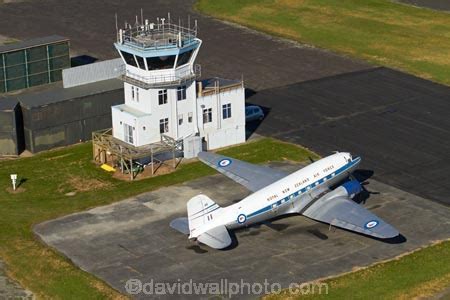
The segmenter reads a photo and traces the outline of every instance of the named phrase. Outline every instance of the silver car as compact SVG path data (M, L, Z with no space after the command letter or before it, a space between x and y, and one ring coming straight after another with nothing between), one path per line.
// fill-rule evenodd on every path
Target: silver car
M246 106L245 108L245 112L246 122L249 122L258 120L260 121L264 119L264 113L262 109L258 106L251 105L253 106Z

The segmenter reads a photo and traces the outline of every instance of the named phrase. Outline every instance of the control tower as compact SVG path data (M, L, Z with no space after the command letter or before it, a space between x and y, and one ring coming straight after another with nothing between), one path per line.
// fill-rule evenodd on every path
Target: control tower
M171 23L169 18L157 18L155 23L143 20L132 25L126 23L124 28L118 30L115 46L124 63L124 69L120 78L124 81L125 103L112 107L113 137L134 147L139 147L160 142L164 137L184 142L195 137L208 149L218 148L245 141L245 102L244 89L242 80L228 80L216 78L199 81L201 68L194 63L202 42L197 36L197 21L192 28Z

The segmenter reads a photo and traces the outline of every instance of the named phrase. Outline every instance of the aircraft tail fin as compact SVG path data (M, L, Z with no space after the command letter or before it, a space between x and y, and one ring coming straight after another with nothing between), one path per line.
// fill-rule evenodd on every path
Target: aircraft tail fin
M201 227L205 228L204 226L213 221L213 220L222 209L219 205L218 205L211 199L205 195L201 194L190 199L187 203L188 221L189 224L190 238L196 237L203 231Z

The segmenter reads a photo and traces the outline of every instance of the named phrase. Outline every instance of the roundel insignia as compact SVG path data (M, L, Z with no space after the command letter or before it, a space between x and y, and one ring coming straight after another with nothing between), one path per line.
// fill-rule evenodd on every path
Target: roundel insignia
M221 167L226 167L230 165L231 164L231 160L229 159L223 159L219 161L218 164Z
M240 224L243 224L246 220L246 216L244 214L240 214L237 218L237 222Z
M371 220L373 221L370 221L365 224L365 228L370 229L376 227L379 223L379 222L375 220Z

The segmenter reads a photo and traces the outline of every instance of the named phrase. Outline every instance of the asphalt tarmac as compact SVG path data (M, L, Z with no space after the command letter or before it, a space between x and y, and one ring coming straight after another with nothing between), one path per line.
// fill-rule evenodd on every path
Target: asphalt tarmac
M414 6L428 8L436 10L446 11L450 11L450 1L446 0L401 0L398 2L403 2L403 3L412 5Z
M268 114L261 124L251 124L248 128L262 135L271 136L308 147L322 155L329 155L333 150L346 151L362 156L362 167L374 171L377 180L423 197L448 205L450 204L450 181L446 179L450 171L450 88L400 72L385 68L375 68L371 70L357 72L279 87L258 92L246 101L263 106Z
M196 62L202 66L202 77L220 77L234 79L244 78L247 88L257 90L284 85L295 82L314 79L369 68L368 63L340 56L328 51L320 50L293 42L285 41L241 27L233 26L199 14L193 11L192 6L195 1L175 0L124 0L100 1L82 0L78 1L62 0L50 0L38 1L34 0L0 5L0 35L22 39L39 37L56 34L68 37L71 41L72 55L89 55L97 59L117 58L118 54L112 45L116 40L115 12L118 16L119 26L123 27L125 20L133 24L137 15L140 20L140 9L143 8L144 17L155 23L157 17L166 17L170 11L172 21L178 24L178 17L187 27L189 15L193 27L194 19L198 19L198 37L204 41Z

